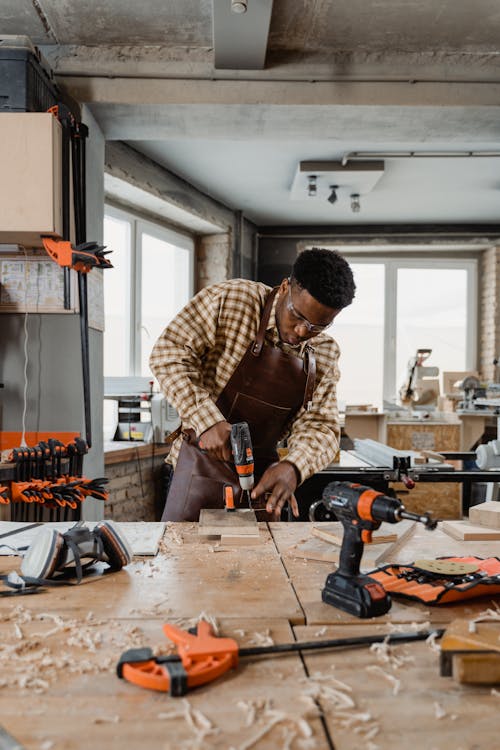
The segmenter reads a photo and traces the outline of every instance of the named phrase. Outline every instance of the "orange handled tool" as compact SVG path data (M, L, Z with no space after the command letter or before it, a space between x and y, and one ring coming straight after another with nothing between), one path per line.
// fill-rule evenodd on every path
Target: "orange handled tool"
M233 487L229 484L224 484L223 493L224 491L224 504L226 511L231 512L236 510L234 502L234 496Z
M151 648L133 649L123 653L117 666L118 676L143 687L159 691L169 692L173 696L184 695L188 690L216 679L238 663L238 644L233 639L215 637L209 623L201 620L198 625L196 635L169 624L163 626L164 634L177 645L178 655L154 657Z
M384 642L395 643L424 640L435 633L438 638L443 634L443 630L361 636L338 639L240 648L234 639L215 637L208 622L202 620L198 624L196 632L186 632L175 626L167 624L163 626L164 633L177 645L177 655L161 656L155 657L150 648L131 649L123 653L117 665L117 676L145 688L166 692L175 697L184 695L190 689L215 680L230 669L236 667L240 657L270 655L309 650L321 650L339 647L354 647Z

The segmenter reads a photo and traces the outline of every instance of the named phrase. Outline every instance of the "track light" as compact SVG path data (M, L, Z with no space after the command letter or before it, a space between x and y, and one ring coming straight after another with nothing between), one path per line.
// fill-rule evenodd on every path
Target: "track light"
M247 0L231 0L231 11L236 14L243 14L247 12Z
M311 197L316 197L317 193L317 188L316 179L317 179L315 175L312 175L308 176L308 196Z
M333 185L329 187L331 191L327 199L329 203L333 205L337 200L338 197L337 194L338 185Z
M361 207L360 202L360 198L359 194L355 193L354 193L350 195L351 203L351 209L353 213L357 213L360 211Z

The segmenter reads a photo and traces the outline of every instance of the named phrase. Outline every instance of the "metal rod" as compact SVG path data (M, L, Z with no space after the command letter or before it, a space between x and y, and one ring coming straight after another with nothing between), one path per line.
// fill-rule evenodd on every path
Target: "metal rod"
M241 648L238 654L243 657L268 654L294 652L309 650L322 650L340 647L349 647L366 645L370 645L376 643L386 642L391 644L425 640L435 634L438 639L443 635L445 629L435 629L418 632L406 633L398 633L382 635L373 635L318 641L310 641L268 646Z

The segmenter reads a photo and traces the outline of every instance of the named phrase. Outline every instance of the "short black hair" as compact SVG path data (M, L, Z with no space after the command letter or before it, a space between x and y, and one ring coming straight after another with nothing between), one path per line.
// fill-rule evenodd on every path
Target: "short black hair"
M312 297L322 304L333 309L341 309L351 304L355 294L355 285L352 270L347 261L336 251L319 248L313 248L301 252L294 263L290 277L303 289L307 290Z

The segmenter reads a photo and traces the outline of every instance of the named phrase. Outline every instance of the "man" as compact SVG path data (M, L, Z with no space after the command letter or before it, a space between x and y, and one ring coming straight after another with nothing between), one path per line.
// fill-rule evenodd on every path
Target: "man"
M294 516L299 514L293 491L307 478L331 463L338 449L340 432L336 399L339 349L336 341L324 333L342 309L353 301L355 286L350 266L337 252L314 248L302 252L293 265L291 276L274 289L258 282L235 279L210 286L197 294L167 327L156 343L149 363L167 399L177 410L182 420L183 438L174 442L169 458L175 469L162 520L197 520L201 507L223 507L223 486L229 482L238 493L238 480L233 467L229 437L232 423L248 421L253 442L257 483L250 496L255 507L263 507L277 521L286 503L290 503ZM276 446L286 437L288 453L279 461Z

